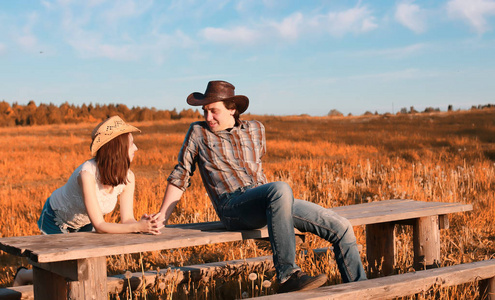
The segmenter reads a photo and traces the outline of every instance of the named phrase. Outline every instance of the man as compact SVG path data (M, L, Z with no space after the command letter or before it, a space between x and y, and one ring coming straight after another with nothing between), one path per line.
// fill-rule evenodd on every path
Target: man
M364 280L366 276L360 258L353 229L348 220L327 209L310 202L294 199L290 186L283 182L268 183L263 171L261 159L265 152L265 128L259 121L243 121L238 117L247 109L249 102L247 96L235 95L233 85L224 81L210 81L204 94L196 92L188 96L187 103L193 106L202 106L205 121L192 123L187 133L178 157L178 162L168 179L168 183L160 212L165 224L185 190L194 171L198 167L205 187L219 218L228 230L253 229L267 226L273 253L273 259L279 283L279 292L286 292L316 288L324 284L328 278L324 274L313 277L306 274L295 264L295 242L294 227L303 232L312 232L332 243L337 263L344 282Z

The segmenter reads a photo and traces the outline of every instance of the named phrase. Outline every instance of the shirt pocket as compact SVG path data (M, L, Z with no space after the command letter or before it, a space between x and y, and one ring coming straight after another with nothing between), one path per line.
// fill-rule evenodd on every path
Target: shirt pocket
M216 159L219 158L223 160L226 156L226 158L231 158L233 154L233 148L231 147L226 146L223 144L225 143L220 140L210 140L206 142L206 149L212 159Z
M253 163L257 163L261 161L262 145L262 143L258 140L260 139L252 139L248 137L244 137L242 138L241 139L241 144L243 148L244 156L247 161Z

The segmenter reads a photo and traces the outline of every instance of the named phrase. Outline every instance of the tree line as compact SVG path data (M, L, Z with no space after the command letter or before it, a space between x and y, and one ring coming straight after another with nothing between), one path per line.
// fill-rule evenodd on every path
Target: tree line
M193 118L198 119L202 118L202 114L197 110L189 109L185 109L179 112L175 108L172 110L158 110L155 108L135 107L129 108L123 104L107 104L109 105L91 104L74 105L66 102L58 106L53 104L41 104L37 105L32 99L27 105L21 105L14 103L11 105L5 101L0 102L0 127L41 125L54 124L61 124L85 122L96 122L107 118L114 115L119 115L125 120L131 122L143 121L164 120L187 118Z

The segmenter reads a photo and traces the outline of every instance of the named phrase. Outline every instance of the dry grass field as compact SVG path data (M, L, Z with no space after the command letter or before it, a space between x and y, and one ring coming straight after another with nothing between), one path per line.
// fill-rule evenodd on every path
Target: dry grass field
M268 153L264 160L264 168L269 181L283 180L291 185L297 198L310 200L326 207L331 207L389 199L411 199L424 201L460 202L473 203L474 212L451 215L450 228L441 232L441 255L444 266L494 258L495 251L495 109L484 109L445 113L394 115L379 115L352 117L295 117L245 116L263 122L266 128ZM75 168L89 157L90 132L96 124L87 124L0 128L0 236L40 235L36 222L44 202L51 192L63 184ZM177 120L135 123L143 132L134 136L139 149L132 167L137 177L135 215L158 211L166 184L166 179L176 162L176 156L191 120ZM129 270L153 269L243 258L270 254L270 244L249 241L231 244L220 244L140 254L125 255L108 258L109 274L121 274ZM207 282L191 282L177 286L169 285L135 294L131 299L226 299L273 293L273 287L262 287L263 280L273 280L274 270L247 270L231 278L215 278ZM170 223L185 223L218 220L201 183L200 176L196 173L190 188L184 195L171 219ZM329 285L341 282L333 257L316 257L300 253L297 260L303 270L311 274L325 272L329 277ZM406 226L397 228L398 261L395 273L411 272L412 268L412 231ZM478 294L477 285L473 283L451 288L425 292L410 299L475 299ZM25 260L0 252L0 286L11 286L16 267L29 264ZM317 248L329 246L326 242L309 235L302 247ZM358 243L365 247L364 227L355 227ZM247 278L252 271L259 275L253 283ZM118 212L106 217L112 221L118 221ZM120 299L130 299L130 295L120 295ZM366 258L363 250L362 257L366 267Z

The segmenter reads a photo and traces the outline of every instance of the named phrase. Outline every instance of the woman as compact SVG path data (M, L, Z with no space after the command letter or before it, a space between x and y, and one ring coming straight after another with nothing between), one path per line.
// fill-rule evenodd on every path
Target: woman
M95 231L99 233L130 233L137 232L153 234L160 234L160 230L163 226L162 222L157 222L158 214L150 215L143 215L139 221L134 218L133 211L133 201L135 185L135 175L130 169L130 165L138 148L134 144L132 132L140 132L139 128L126 124L119 116L113 116L97 126L92 133L92 142L90 148L93 158L85 162L74 171L65 185L54 191L46 201L37 224L43 234L54 234L74 232ZM32 280L32 272L21 266L14 279L14 286L21 285ZM120 198L120 205L121 223L107 223L104 219L104 215L113 211L117 202L117 198Z

